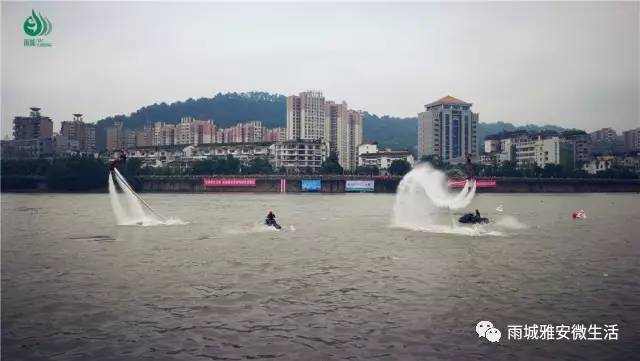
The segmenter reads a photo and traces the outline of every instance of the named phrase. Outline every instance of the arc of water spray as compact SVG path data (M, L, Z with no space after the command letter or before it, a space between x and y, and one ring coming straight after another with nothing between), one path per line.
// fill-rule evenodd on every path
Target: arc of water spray
M474 197L476 192L476 180L469 180L465 182L465 186L469 191L465 194L462 192L453 200L449 206L450 209L455 209L455 210L464 208L470 204ZM468 187L469 183L471 183L471 187L469 190Z
M447 176L442 172L435 169L428 164L420 164L405 175L398 186L394 208L392 222L397 226L423 230L428 229L439 231L443 230L457 232L458 226L452 211L467 207L473 200L476 190L476 180L467 180L462 190L453 193L447 185Z
M166 219L159 214L143 199L131 188L124 178L117 169L113 169L116 176L120 181L119 184L124 186L125 187L144 205L147 209L164 222L166 222Z
M115 216L119 225L125 222L123 216L125 213L125 209L120 202L119 195L116 189L113 178L110 173L108 180L109 193Z

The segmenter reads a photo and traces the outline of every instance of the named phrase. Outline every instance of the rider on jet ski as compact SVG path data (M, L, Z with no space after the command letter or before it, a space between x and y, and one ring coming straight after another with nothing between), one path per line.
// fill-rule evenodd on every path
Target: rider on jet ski
M270 209L269 212L267 216L266 217L266 223L270 223L275 222L276 215L275 217L275 215Z
M489 222L488 218L483 217L482 218L478 209L475 210L475 215L471 213L468 213L459 218L458 222L463 223L473 223L471 224L480 223L487 223Z
M279 224L277 223L275 219L276 217L274 213L270 210L266 217L265 221L265 225L272 226L276 228L276 229L280 229L281 228Z

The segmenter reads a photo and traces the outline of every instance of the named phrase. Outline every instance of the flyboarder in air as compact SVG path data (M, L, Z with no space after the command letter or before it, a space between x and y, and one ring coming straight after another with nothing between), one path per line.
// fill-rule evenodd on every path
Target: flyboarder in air
M461 223L469 223L473 224L480 223L489 223L489 218L481 217L480 213L477 208L474 213L476 214L470 213L465 214L457 220ZM468 177L467 180L475 182L473 171L472 163L471 162L472 154L468 153L466 156L466 161L467 173Z
M121 153L119 157L115 159L110 162L110 170L114 170L119 164L124 163L126 162L127 156L126 158L126 153L123 151L121 151Z
M470 180L474 178L473 174L473 170L471 162L472 153L468 153L466 157L466 162L467 172L468 178L466 179Z

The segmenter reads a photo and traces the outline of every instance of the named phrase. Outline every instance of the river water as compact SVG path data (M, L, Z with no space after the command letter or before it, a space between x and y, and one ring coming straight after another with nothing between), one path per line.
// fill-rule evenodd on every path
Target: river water
M161 214L181 219L186 225L162 226L116 226L107 194L2 194L2 360L241 360L260 359L293 360L452 360L637 359L640 348L640 196L636 194L514 195L477 195L469 209L478 209L498 223L486 226L488 232L436 233L389 227L395 196L380 194L144 194L145 199ZM618 324L618 340L507 340L507 325ZM476 334L475 327L479 320L488 320L503 333L500 342L492 343ZM271 207L286 231L277 232L262 228L260 222ZM571 212L584 208L588 219L571 220ZM502 204L504 212L495 211Z

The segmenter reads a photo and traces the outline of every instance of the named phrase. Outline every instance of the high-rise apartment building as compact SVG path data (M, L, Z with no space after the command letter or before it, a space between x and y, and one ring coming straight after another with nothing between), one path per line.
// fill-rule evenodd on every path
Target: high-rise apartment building
M636 128L623 132L624 146L626 152L635 152L640 151L640 128Z
M51 118L42 116L40 113L41 108L31 107L29 116L27 117L16 116L14 119L13 135L15 140L21 140L45 138L51 138L53 135L53 123Z
M264 128L263 131L262 141L269 142L281 142L286 140L286 128L280 128L282 127L278 128Z
M122 121L116 121L113 126L106 128L106 146L108 151L115 151L124 149L126 141L125 137L125 133Z
M562 133L562 137L572 144L574 151L574 157L576 162L583 163L590 161L592 157L591 155L592 151L592 139L590 135L583 131L567 131Z
M162 122L158 122L154 123L152 143L155 146L167 146L174 145L176 126L173 124L166 124Z
M594 154L614 154L623 153L625 150L624 136L618 136L615 130L611 128L603 128L601 129L590 133L592 143L592 147L591 152Z
M287 109L287 139L291 140L295 140L299 139L308 140L324 139L325 105L325 99L322 93L317 91L301 92L298 96L289 96L286 103Z
M153 127L145 126L144 128L135 132L136 139L135 144L136 147L149 147L155 145L153 144L155 130Z
M348 109L347 102L338 103L331 101L326 101L321 92L301 92L299 96L288 96L287 101L287 139L292 140L300 139L307 140L321 140L329 144L329 151L337 154L340 165L345 169L355 169L357 162L357 146L362 143L362 117L360 113Z
M477 155L477 132L478 114L471 111L472 104L450 96L446 96L436 101L425 105L425 112L419 113L418 122L418 157L433 155L438 156L443 162L464 161L467 154Z
M329 143L330 152L337 154L339 163L343 168L350 169L351 150L353 145L351 141L351 134L349 116L349 111L346 101L338 104L332 101L325 102L325 116L324 129L325 141Z
M131 129L125 128L121 121L116 121L113 126L106 128L106 144L107 150L112 151L116 151L136 147L137 143L137 135L135 130Z
M215 142L215 127L212 120L197 120L191 117L182 117L180 123L175 126L174 140L174 144L179 145L189 145L210 144Z
M74 117L72 121L63 121L61 125L61 129L60 133L70 141L77 141L78 145L78 150L81 152L95 152L95 125L93 124L83 123L82 114L77 113L72 115Z
M263 127L261 121L251 121L241 124L242 134L242 143L253 143L262 141L263 135Z
M602 128L602 129L595 131L589 134L594 142L614 142L616 139L617 135L615 130L611 128Z
M363 124L362 115L359 111L349 110L349 140L350 144L349 149L349 153L350 153L347 167L343 166L343 168L354 170L357 166L358 160L358 146L363 143Z

